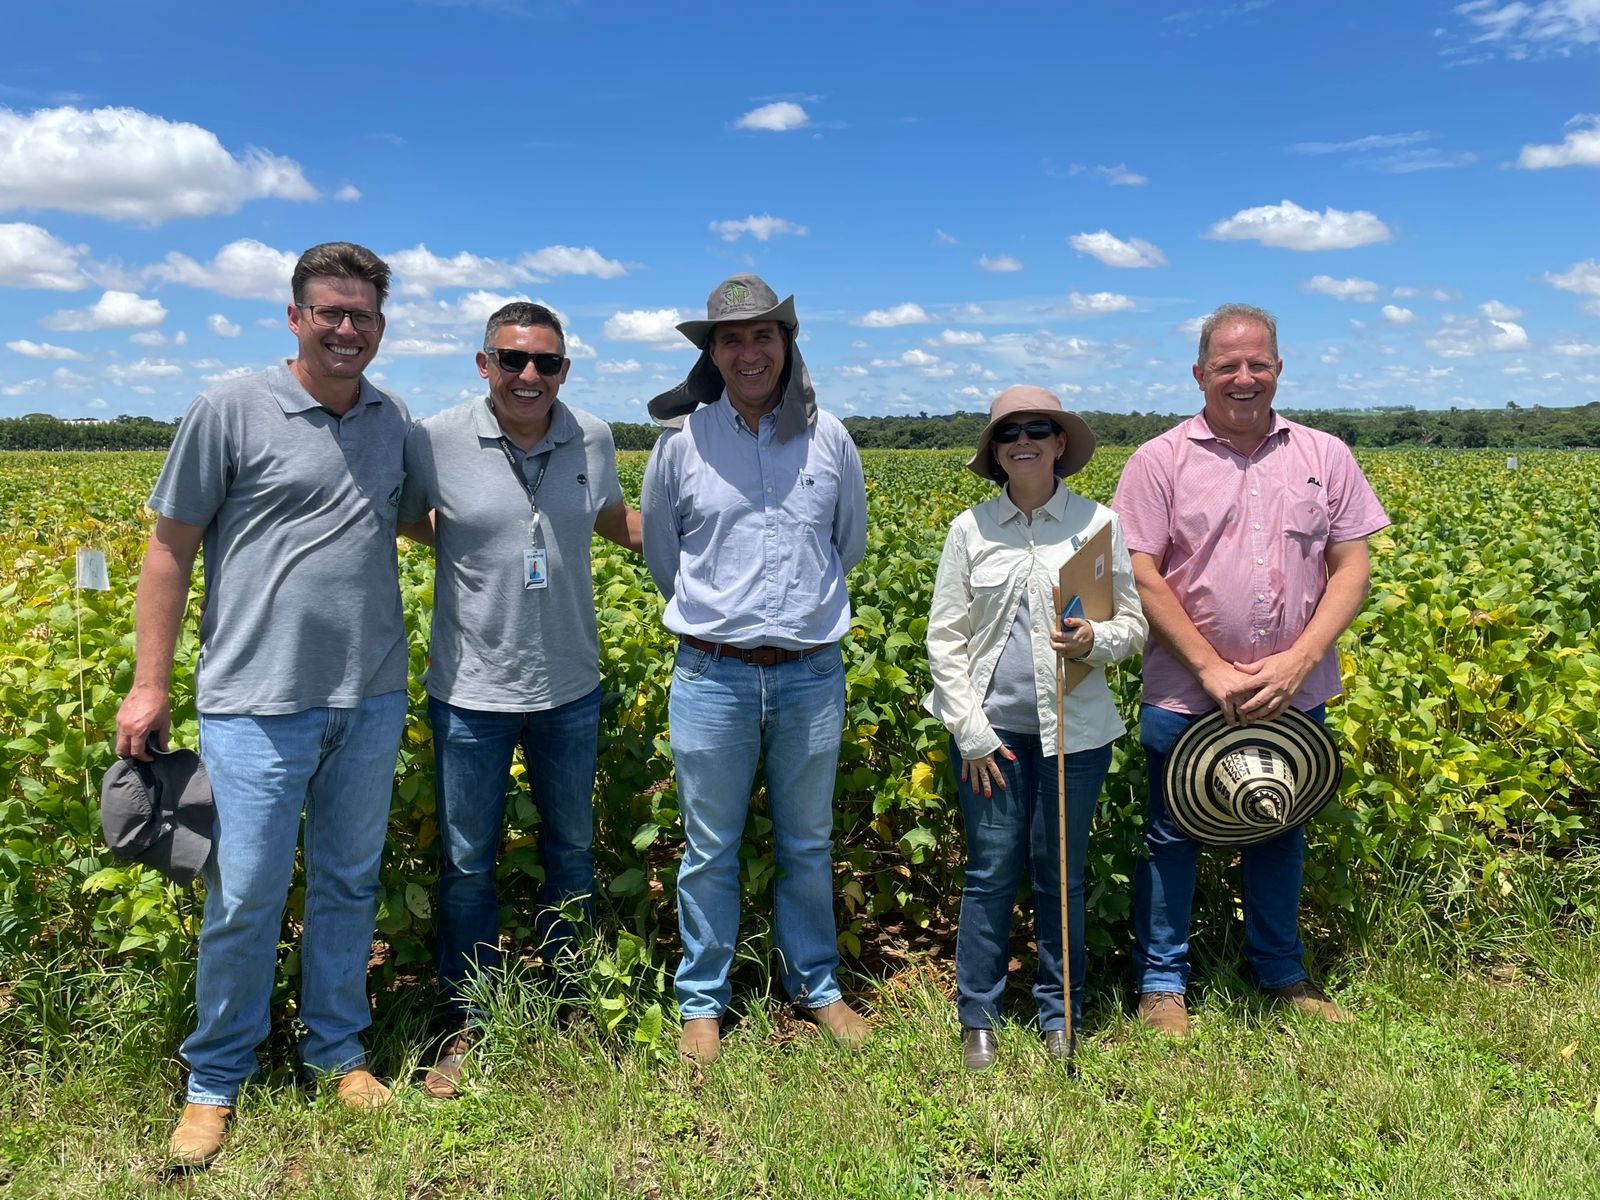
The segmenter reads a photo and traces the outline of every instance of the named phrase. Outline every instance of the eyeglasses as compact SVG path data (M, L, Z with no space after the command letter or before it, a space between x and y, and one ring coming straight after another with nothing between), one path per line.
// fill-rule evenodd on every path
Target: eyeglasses
M531 360L539 375L549 377L559 374L566 359L561 353L532 352L515 349L486 347L484 353L497 363L501 371L516 375L521 374Z
M1007 444L1016 442L1025 434L1030 440L1038 442L1058 432L1057 425L1046 419L1036 419L1023 422L1007 422L996 427L991 436L993 442Z
M370 332L378 329L381 319L381 313L370 310L348 309L335 306L297 304L296 307L308 311L314 324L322 328L337 329L342 325L345 318L349 318L353 329L363 332Z

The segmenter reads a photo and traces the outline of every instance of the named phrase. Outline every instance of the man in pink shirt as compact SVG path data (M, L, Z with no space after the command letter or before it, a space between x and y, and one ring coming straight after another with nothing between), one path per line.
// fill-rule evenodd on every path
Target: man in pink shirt
M1167 754L1190 721L1220 707L1229 725L1270 719L1292 706L1322 721L1324 702L1341 691L1335 644L1365 601L1369 577L1367 537L1390 522L1347 447L1338 438L1285 419L1271 409L1281 369L1274 317L1253 305L1219 306L1202 325L1194 377L1205 397L1201 413L1137 449L1124 468L1112 505L1122 519L1141 601L1154 636L1145 652L1140 730L1149 783L1145 844L1135 877L1135 958L1140 1020L1174 1036L1186 1034L1189 922L1200 845L1177 831L1167 816L1162 782ZM1240 851L1247 960L1261 989L1296 1008L1336 1021L1350 1018L1307 978L1297 923L1305 837L1298 827Z

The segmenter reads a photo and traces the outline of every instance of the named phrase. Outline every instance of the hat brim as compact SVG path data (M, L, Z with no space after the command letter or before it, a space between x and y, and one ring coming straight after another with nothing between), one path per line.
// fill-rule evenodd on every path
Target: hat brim
M1000 424L1037 417L1050 420L1067 439L1062 452L1056 459L1054 470L1057 477L1065 477L1075 474L1088 464L1098 442L1090 426L1077 414L1055 409L1023 409L1006 412L991 420L981 433L974 453L965 465L985 480L1003 483L1005 477L992 452L993 432Z
M1309 821L1337 792L1343 768L1336 744L1321 723L1291 708L1271 721L1228 726L1219 709L1188 724L1167 757L1164 777L1165 805L1173 824L1188 838L1213 846L1245 846L1267 840ZM1246 820L1219 797L1212 786L1213 767L1222 756L1253 745L1266 747L1283 758L1295 780L1294 795L1282 822L1261 824Z
M798 320L795 309L795 299L793 293L773 308L721 318L716 320L704 319L686 321L678 324L675 328L697 347L703 350L707 348L712 331L717 325L745 321L772 320L787 328L792 335L798 328Z

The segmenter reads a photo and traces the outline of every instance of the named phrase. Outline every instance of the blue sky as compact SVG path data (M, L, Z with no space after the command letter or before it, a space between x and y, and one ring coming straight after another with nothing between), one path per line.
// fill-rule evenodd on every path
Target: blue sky
M176 416L207 383L293 352L284 321L289 265L308 244L342 238L372 246L396 268L386 336L371 374L424 415L480 392L472 357L488 312L513 297L545 301L568 320L574 365L562 397L612 420L644 420L644 402L685 374L693 355L672 324L704 313L704 296L726 274L752 269L797 298L804 352L824 406L842 415L978 410L1009 383L1041 383L1082 409L1191 412L1201 400L1189 374L1197 319L1224 300L1256 302L1279 314L1285 370L1279 405L1301 407L1567 405L1600 397L1600 0L1131 3L1127 5L872 3L737 6L392 0L381 4L58 3L8 12L0 70L0 415Z

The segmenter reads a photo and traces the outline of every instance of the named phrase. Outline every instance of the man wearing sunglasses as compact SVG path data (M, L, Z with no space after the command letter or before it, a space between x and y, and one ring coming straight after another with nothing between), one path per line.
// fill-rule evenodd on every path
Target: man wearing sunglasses
M686 841L677 881L683 955L675 976L683 1055L705 1064L717 1058L740 916L739 851L758 760L762 763L778 871L773 888L774 934L780 976L792 1001L840 1042L853 1045L866 1038L867 1024L841 996L831 866L832 800L844 710L845 680L838 640L851 623L845 574L865 553L865 493L859 456L841 422L819 409L795 340L798 324L792 296L783 301L758 277L740 274L720 283L707 300L707 318L676 326L702 352L683 384L649 402L649 412L666 429L651 452L642 490L646 562L667 603L663 621L679 638L669 698L670 738Z
M437 955L444 1031L435 1063L423 1088L440 1099L455 1096L481 1013L473 1002L476 979L499 965L499 903L494 879L511 763L519 745L538 818L538 852L543 874L534 922L537 949L559 997L580 929L593 914L592 804L600 707L599 652L591 570L592 534L637 552L641 545L638 513L625 504L616 471L612 434L604 422L557 399L570 367L559 317L543 305L515 301L490 316L476 364L488 392L417 424L408 439L401 530L434 546L434 599L426 686L435 757L435 786L440 854Z
M204 1165L217 1153L241 1084L257 1074L256 1047L266 1036L281 927L304 818L304 919L299 944L300 1062L308 1072L335 1079L340 1100L358 1108L384 1104L390 1091L367 1071L359 1034L371 1023L366 981L397 748L406 712L407 655L394 542L409 413L362 376L381 343L389 268L369 250L346 242L307 249L294 268L286 322L299 343L296 358L255 375L220 383L195 399L182 421L148 504L159 514L145 556L137 592L135 681L117 716L116 753L146 759L169 739L169 680L195 556L203 545L204 584L195 690L201 756L208 772L216 809L195 980L196 1026L179 1050L190 1069L186 1107L168 1149L181 1165Z
M1335 643L1361 609L1370 579L1367 537L1388 525L1388 518L1346 445L1335 437L1282 418L1272 408L1281 369L1275 318L1255 306L1228 303L1204 319L1192 374L1205 398L1201 413L1137 449L1124 468L1112 505L1122 519L1141 601L1154 636L1144 653L1140 735L1149 787L1144 846L1134 880L1135 961L1141 1021L1174 1037L1188 1033L1189 918L1200 846L1175 827L1166 808L1164 775L1168 756L1187 725L1219 707L1228 725L1271 720L1291 706L1321 721L1324 703L1342 690ZM1296 1010L1331 1021L1351 1019L1307 977L1297 921L1305 840L1302 825L1240 850L1245 956L1256 983L1267 995Z

